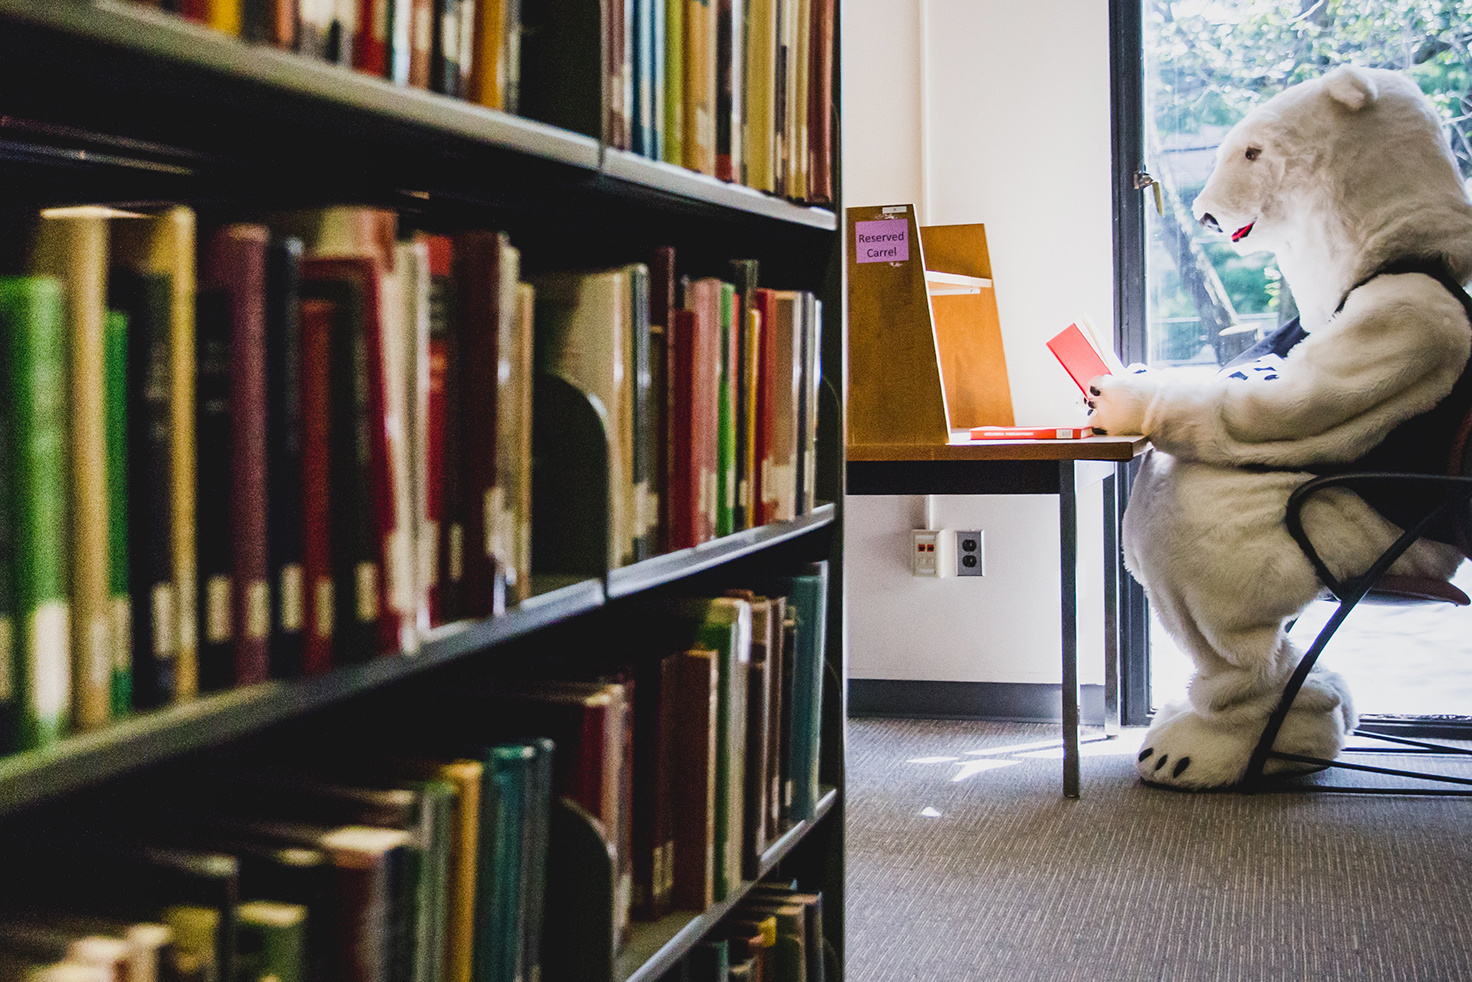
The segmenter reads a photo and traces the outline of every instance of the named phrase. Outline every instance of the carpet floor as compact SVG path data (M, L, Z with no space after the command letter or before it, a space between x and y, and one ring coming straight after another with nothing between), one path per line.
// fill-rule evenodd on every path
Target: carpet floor
M1082 798L1063 799L1056 726L945 721L852 720L848 732L846 960L848 982L986 982L1259 982L1337 980L1404 982L1472 980L1472 799L1315 794L1182 794L1140 785L1133 765L1143 730L1084 746Z

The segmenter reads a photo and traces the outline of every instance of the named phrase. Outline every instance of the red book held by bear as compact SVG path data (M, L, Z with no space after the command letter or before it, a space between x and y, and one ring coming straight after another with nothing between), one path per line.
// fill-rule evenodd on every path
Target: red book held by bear
M1081 391L1086 393L1090 380L1101 375L1113 374L1091 337L1092 331L1076 321L1047 342L1047 346L1059 361Z

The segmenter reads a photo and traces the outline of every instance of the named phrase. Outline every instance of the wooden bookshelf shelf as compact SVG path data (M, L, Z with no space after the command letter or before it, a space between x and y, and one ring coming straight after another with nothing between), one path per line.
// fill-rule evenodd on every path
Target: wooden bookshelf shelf
M734 909L755 885L756 881L747 880L732 895L699 914L691 911L676 911L655 922L636 923L629 942L616 960L614 982L653 982L674 965L709 931ZM819 799L814 822L800 821L789 828L764 852L759 868L759 879L768 875L806 834L832 810L838 795L837 788L826 788Z
M657 556L635 564L613 570L609 573L606 589L609 599L627 596L684 578L795 537L832 522L835 514L835 507L832 503L821 504L811 513L790 521L777 522L712 540L695 547Z

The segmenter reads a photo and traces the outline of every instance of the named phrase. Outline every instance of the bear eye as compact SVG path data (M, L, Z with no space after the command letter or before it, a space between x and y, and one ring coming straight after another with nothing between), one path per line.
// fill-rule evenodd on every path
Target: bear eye
M1256 147L1248 147L1245 152L1245 156L1248 161L1254 161L1261 155L1261 149Z

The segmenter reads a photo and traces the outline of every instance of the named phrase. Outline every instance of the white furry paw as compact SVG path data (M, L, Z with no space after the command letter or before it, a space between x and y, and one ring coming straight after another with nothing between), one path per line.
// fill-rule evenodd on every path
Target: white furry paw
M1266 715L1214 719L1200 715L1187 703L1176 703L1161 709L1145 737L1136 764L1141 778L1151 784L1190 790L1229 787L1241 782L1266 720ZM1347 700L1336 699L1335 687L1308 684L1283 724L1273 748L1277 751L1331 760L1342 750L1348 730L1354 725L1353 711ZM1269 758L1264 769L1266 774L1290 774L1315 770L1315 766Z
M1099 434L1141 434L1146 413L1155 385L1154 377L1147 375L1115 376L1111 375L1091 379L1086 399L1092 411L1089 423Z

